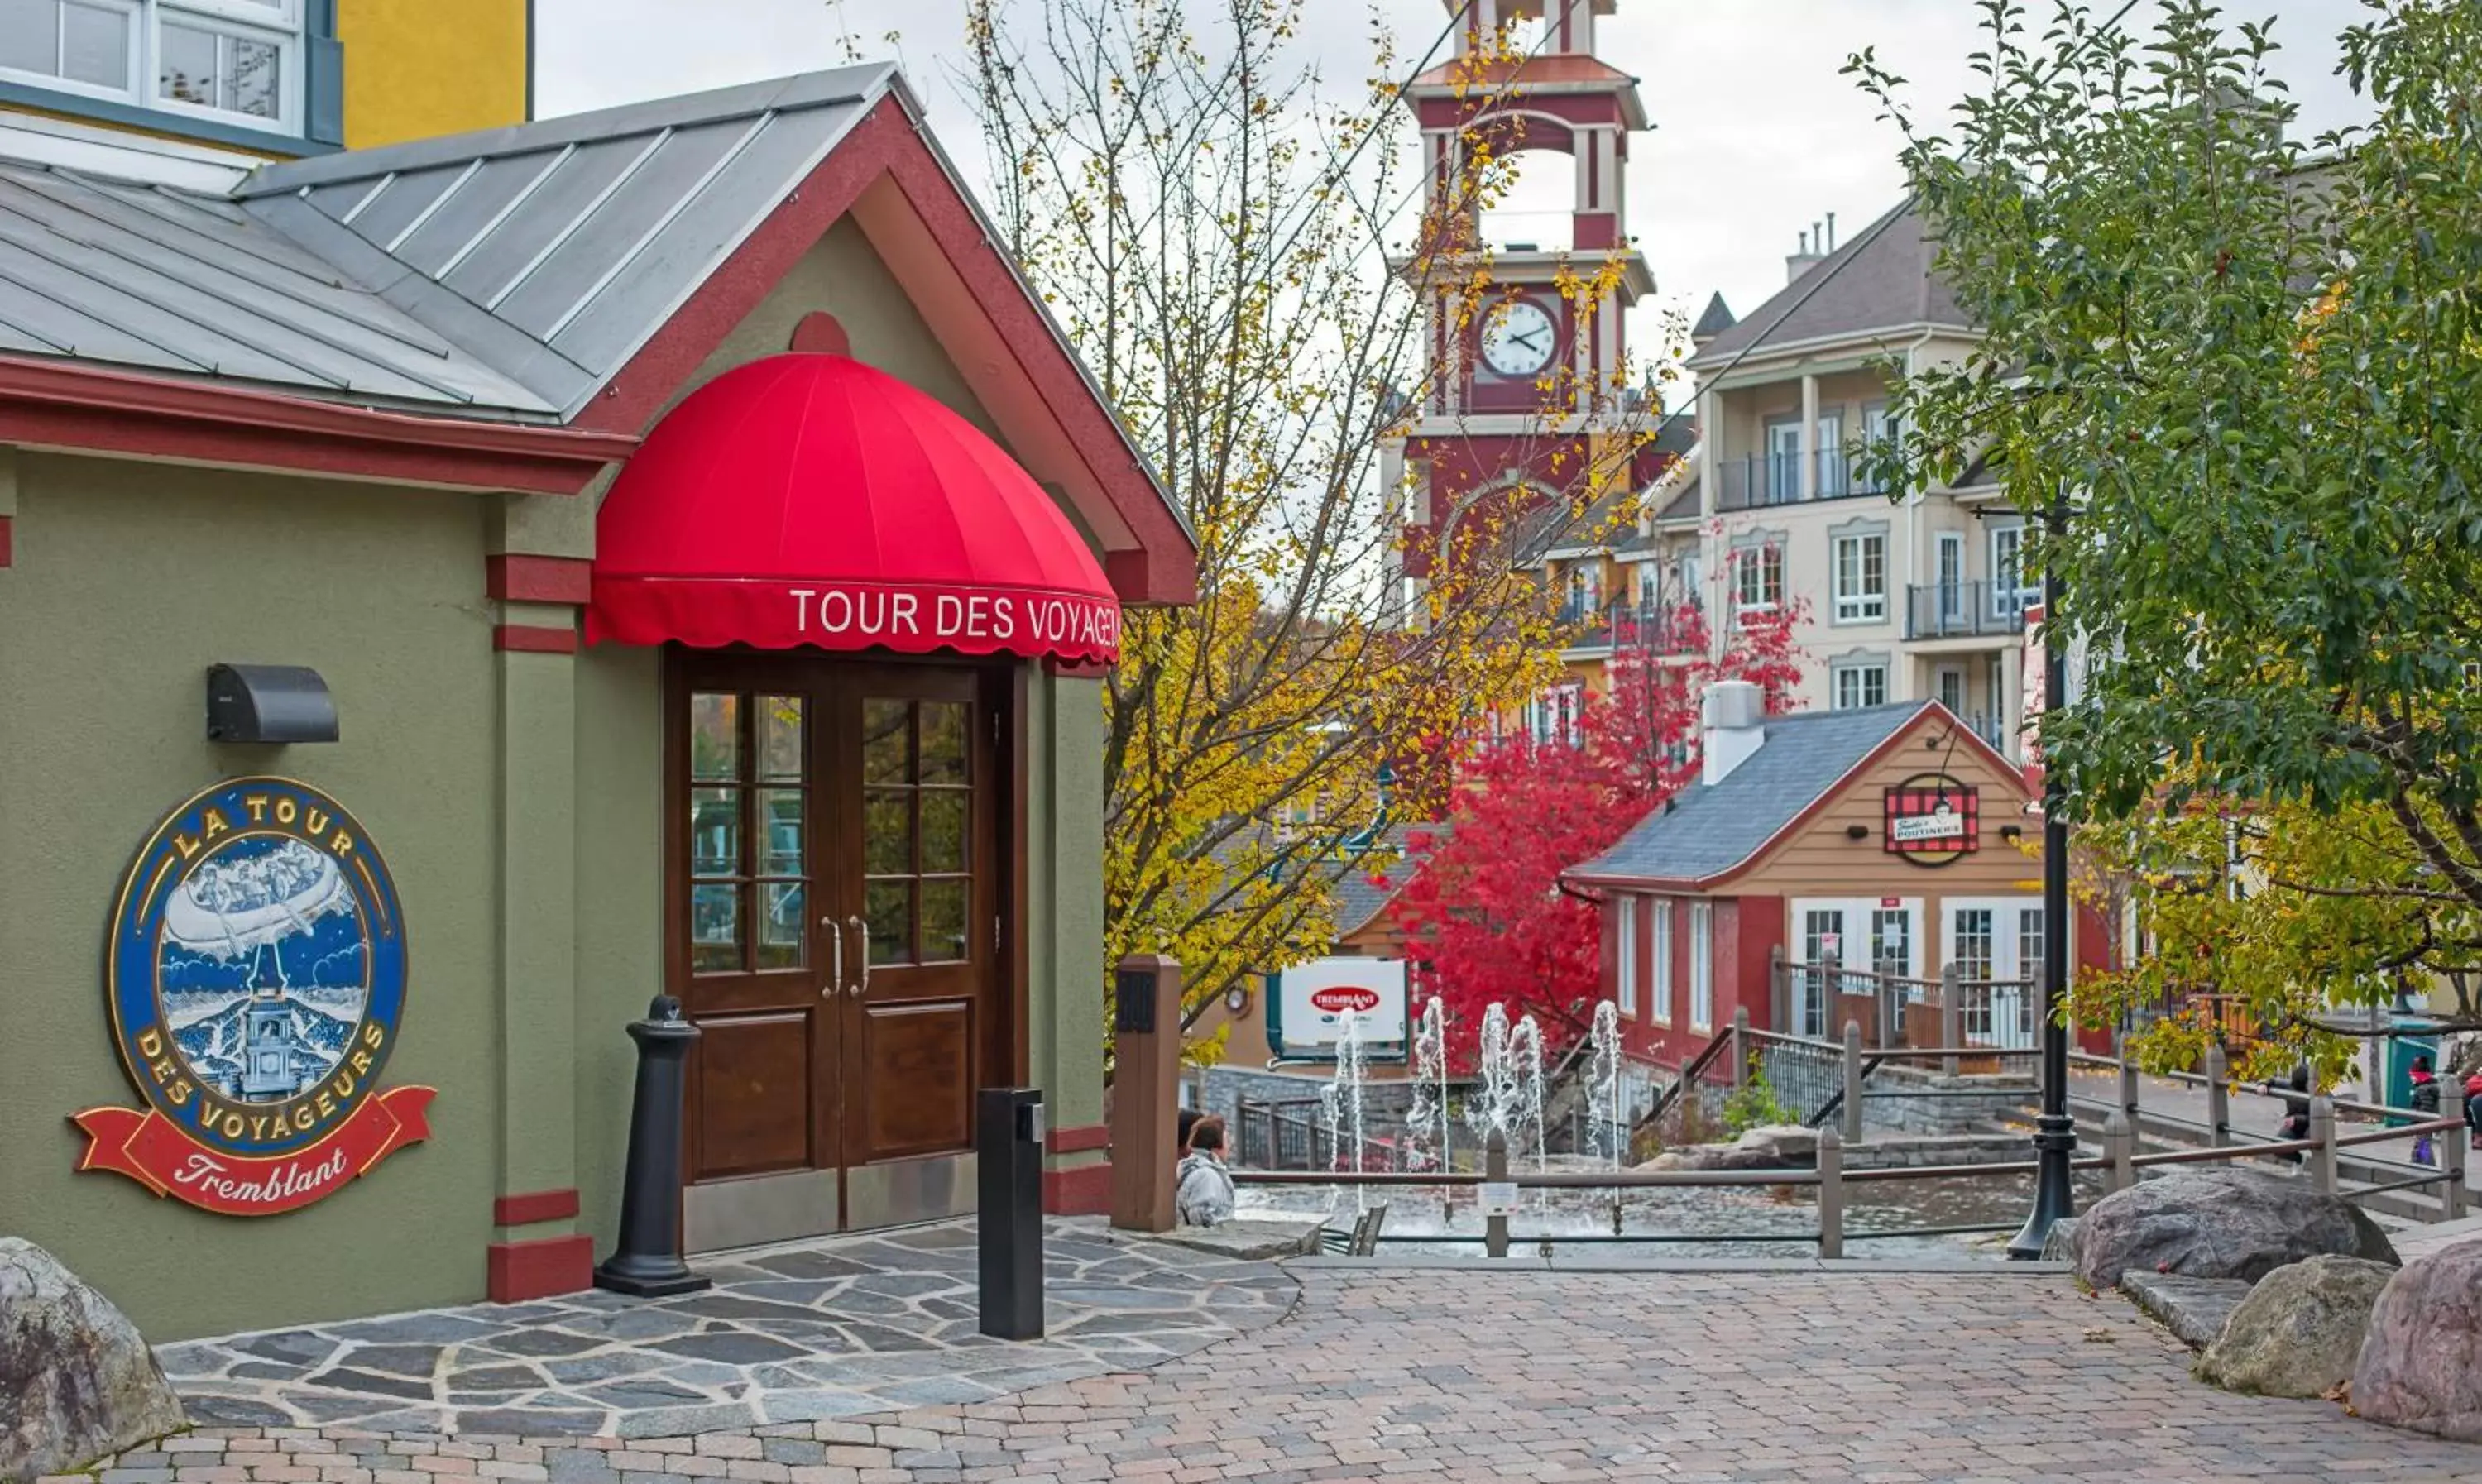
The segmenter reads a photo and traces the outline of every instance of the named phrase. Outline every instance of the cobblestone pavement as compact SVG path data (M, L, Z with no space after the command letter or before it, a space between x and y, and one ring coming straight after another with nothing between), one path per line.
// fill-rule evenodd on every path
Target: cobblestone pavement
M348 1426L370 1432L661 1436L838 1418L919 1404L983 1401L1049 1382L1147 1367L1280 1318L1298 1292L1281 1268L1113 1236L1098 1219L1055 1221L1046 1234L1046 1340L1014 1346L978 1334L975 1231L970 1221L779 1247L696 1264L715 1287L671 1300L637 1300L598 1291L521 1306L475 1306L167 1345L158 1354L195 1423L264 1427Z
M200 1433L117 1461L100 1484L465 1484L499 1478L565 1484L665 1484L673 1479L754 1480L759 1484L903 1484L907 1481L1257 1480L1614 1480L2029 1484L2051 1480L2482 1481L2482 1449L2382 1429L2326 1404L2229 1397L2189 1379L2184 1350L2116 1297L2084 1298L2059 1277L1961 1272L1914 1274L1578 1273L1343 1268L1304 1264L1304 1300L1289 1319L1142 1373L1096 1376L987 1402L664 1440L424 1440L330 1434Z

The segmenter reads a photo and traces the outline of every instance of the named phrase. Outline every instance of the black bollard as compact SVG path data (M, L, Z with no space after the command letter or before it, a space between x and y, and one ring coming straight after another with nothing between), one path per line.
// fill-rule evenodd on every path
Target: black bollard
M1043 1241L1041 1178L1044 1132L1042 1095L1037 1089L986 1088L979 1091L977 1142L980 1331L988 1337L1015 1340L1041 1338L1043 1334Z
M691 1271L680 1257L681 1161L687 1052L701 1032L682 1019L678 1000L661 994L651 1002L647 1019L626 1026L639 1054L617 1251L594 1272L595 1285L633 1296L661 1297L706 1289L711 1281Z

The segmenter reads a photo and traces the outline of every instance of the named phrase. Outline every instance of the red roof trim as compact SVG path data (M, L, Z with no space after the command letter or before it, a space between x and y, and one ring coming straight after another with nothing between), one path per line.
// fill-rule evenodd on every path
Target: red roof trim
M238 387L0 356L0 442L440 486L573 495L636 446L636 437L550 427L405 414Z
M1962 739L1977 750L2013 791L2028 798L2020 771L1997 751L1937 702L1931 702L1879 744L1739 862L1726 870L1698 878L1670 878L1564 870L1561 879L1581 885L1637 889L1649 888L1700 894L1745 874L1800 831L1862 774L1881 761L1920 730L1926 721L1942 716Z

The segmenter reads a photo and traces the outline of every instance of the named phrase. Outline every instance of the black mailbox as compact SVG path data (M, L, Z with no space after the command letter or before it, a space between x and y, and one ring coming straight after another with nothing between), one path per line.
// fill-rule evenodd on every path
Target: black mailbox
M224 743L277 744L336 741L340 733L334 703L321 676L307 667L219 664L207 671L207 732L209 741Z

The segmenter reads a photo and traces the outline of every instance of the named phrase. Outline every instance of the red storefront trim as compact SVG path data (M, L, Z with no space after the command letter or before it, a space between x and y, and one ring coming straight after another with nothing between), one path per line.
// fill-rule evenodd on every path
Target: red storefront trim
M1046 1142L1047 1152L1054 1153L1069 1153L1109 1149L1111 1143L1109 1126L1097 1125L1079 1127L1058 1129L1051 1133Z
M516 652L558 653L565 654L575 653L580 646L575 628L505 623L495 626L493 633L494 650Z
M581 1234L511 1242L488 1244L487 1290L490 1302L517 1303L586 1290L593 1286L593 1241Z
M493 599L583 605L590 599L592 564L590 559L509 553L489 556L487 560L487 596Z
M624 434L386 412L225 385L175 382L84 366L38 362L0 356L0 441L33 447L104 452L459 488L565 494L580 492L609 463L626 459L638 440Z
M579 1193L573 1187L516 1194L495 1198L493 1205L493 1225L501 1227L515 1227L576 1217L580 1210Z
M1046 1213L1060 1215L1090 1215L1107 1213L1111 1206L1112 1182L1110 1162L1102 1161L1069 1168L1045 1170L1043 1174L1043 1203Z

